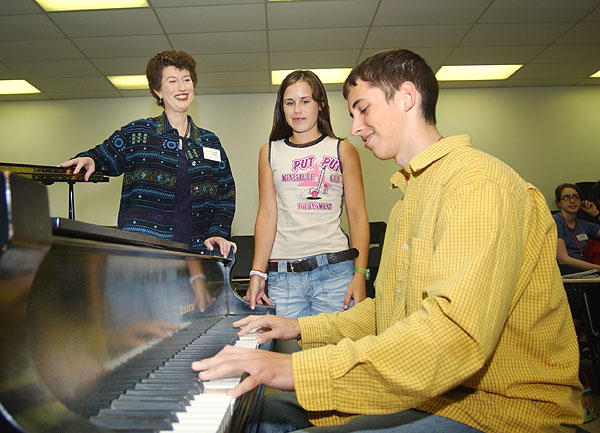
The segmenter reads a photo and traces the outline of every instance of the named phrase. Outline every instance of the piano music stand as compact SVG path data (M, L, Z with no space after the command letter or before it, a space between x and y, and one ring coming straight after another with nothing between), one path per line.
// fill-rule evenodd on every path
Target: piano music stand
M56 182L68 182L69 219L74 220L75 216L74 184L77 182L84 182L85 171L75 174L72 173L73 169L54 166L34 165L6 163L0 162L0 171L9 171L39 182L45 185L50 185ZM108 182L110 179L101 172L95 172L90 177L89 181L96 183L99 182Z

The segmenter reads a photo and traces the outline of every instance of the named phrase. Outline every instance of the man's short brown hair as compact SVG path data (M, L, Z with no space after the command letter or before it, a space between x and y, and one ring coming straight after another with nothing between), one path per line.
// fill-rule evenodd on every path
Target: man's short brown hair
M439 93L439 85L432 70L422 57L417 54L405 49L393 49L376 53L354 67L344 83L343 96L347 99L351 87L356 86L358 79L382 90L388 100L392 99L402 83L409 81L414 84L422 99L422 112L425 122L436 125L436 106Z

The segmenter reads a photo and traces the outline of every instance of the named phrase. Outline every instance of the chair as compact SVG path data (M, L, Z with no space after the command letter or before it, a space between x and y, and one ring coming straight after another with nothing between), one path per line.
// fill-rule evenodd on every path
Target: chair
M369 222L370 236L370 244L376 244L382 247L387 225L384 221L378 221L376 222Z
M231 241L236 243L237 247L237 251L235 255L235 262L231 271L231 280L232 286L240 295L244 295L250 280L249 273L252 268L252 265L254 253L254 235L239 235L231 237Z
M367 266L370 271L370 278L366 284L366 296L372 298L376 297L375 296L374 282L377 275L380 261L383 243L387 226L385 222L381 221L369 223L370 231L370 245L368 256L368 262Z

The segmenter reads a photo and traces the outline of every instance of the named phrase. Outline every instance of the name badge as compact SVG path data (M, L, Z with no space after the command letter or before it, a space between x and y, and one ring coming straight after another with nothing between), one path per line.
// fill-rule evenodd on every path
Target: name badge
M580 233L576 235L576 237L579 241L583 241L588 240L588 237L586 233Z
M210 160L218 162L221 162L221 159L220 150L218 149L203 147L203 152L204 158Z

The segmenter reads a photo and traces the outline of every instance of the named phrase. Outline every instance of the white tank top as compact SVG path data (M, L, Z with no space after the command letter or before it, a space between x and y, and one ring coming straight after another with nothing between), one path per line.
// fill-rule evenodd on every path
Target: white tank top
M287 139L271 142L269 157L277 199L277 229L270 259L282 259L293 260L319 254L344 250L349 248L348 238L341 228L340 223L344 192L342 178L342 170L339 154L339 140L324 135L312 145L300 147L294 145Z

